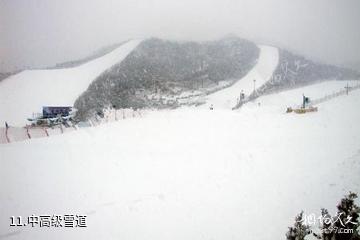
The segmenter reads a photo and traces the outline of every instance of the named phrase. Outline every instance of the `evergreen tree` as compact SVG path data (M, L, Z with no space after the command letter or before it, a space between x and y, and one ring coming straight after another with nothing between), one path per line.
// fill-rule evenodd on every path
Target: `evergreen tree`
M332 240L334 236L334 232L332 230L332 226L333 220L327 209L322 208L321 211L322 219L321 221L321 225L320 229L322 230L321 238L319 239L328 240Z
M360 208L355 204L355 200L358 196L354 193L351 192L341 200L337 207L338 210L336 218L334 220L334 229L342 229L346 231L339 231L335 232L335 240L360 240L360 237L358 229L359 225L359 220Z
M360 240L360 236L359 231L360 223L359 219L360 211L360 207L356 205L355 200L357 199L357 195L351 192L343 198L337 206L338 210L336 216L332 217L329 213L327 209L321 209L321 226L320 224L321 235L313 234L316 238L324 240ZM300 214L296 216L295 221L294 227L290 227L286 235L286 240L304 240L307 235L310 234L310 227L304 223L303 218L303 211Z
M307 235L310 233L310 229L309 225L304 224L303 221L303 211L295 217L295 223L293 227L289 227L289 229L287 233L286 234L286 239L289 240L304 240L306 235Z

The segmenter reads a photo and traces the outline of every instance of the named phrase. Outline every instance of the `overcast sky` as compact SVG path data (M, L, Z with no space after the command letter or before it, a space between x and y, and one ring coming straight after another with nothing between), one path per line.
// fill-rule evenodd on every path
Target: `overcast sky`
M289 49L310 57L314 59L336 64L358 64L360 70L360 0L0 0L0 71L28 66L52 65L58 62L77 59L86 56L103 46L132 38L155 36L169 39L190 40L205 40L219 38L229 33L234 33L241 37L250 39L260 43L271 44Z

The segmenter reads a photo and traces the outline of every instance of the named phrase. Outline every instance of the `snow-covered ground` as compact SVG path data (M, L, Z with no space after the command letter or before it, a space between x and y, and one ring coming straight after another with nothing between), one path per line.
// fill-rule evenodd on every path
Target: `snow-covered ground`
M247 96L253 92L254 88L258 88L270 79L278 64L279 60L279 52L277 48L268 46L260 45L260 55L257 63L253 69L244 77L235 83L233 86L222 91L217 92L206 97L207 107L212 104L214 108L218 108L231 109L236 105L238 100L240 96L241 90ZM254 85L254 79L255 81L255 87Z
M142 118L128 119L49 138L35 139L31 141L0 145L0 239L150 239L238 239L253 240L284 239L287 227L293 224L294 216L302 210L319 215L321 206L334 211L337 202L350 190L360 194L360 91L358 90L319 105L319 112L301 115L284 113L287 105L298 104L303 92L311 97L319 97L343 87L345 82L327 82L302 88L262 97L236 111L218 108L212 111L199 107L185 107L177 110L153 112ZM87 214L87 228L70 228L10 227L10 216L21 216L25 219L32 214L41 215Z
M258 98L253 101L246 104L241 109L260 108L258 110L277 112L285 112L287 107L296 107L302 105L303 95L310 98L310 102L319 98L336 93L342 90L344 90L347 85L350 87L354 87L359 85L360 81L346 81L328 81L294 89L289 91L282 91L275 94L267 95ZM358 94L358 90L353 91L355 92L350 92L350 95L354 94ZM335 99L329 101L336 101L336 97ZM322 108L322 105L319 105L319 108Z
M32 113L42 112L42 106L72 106L78 96L85 91L92 81L103 72L112 66L120 62L139 44L140 40L132 40L122 45L118 48L108 54L77 67L61 69L41 70L32 70L24 71L8 78L0 82L0 123L2 124L6 121L13 126L24 126L27 122L27 118L32 117Z

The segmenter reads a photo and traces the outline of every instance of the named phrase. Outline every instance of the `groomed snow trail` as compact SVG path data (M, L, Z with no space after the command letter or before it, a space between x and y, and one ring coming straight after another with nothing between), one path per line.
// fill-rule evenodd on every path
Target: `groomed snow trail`
M303 93L312 97L341 89L347 83L333 81L260 97L261 107L251 101L238 111L200 109L195 107L185 107L174 110L154 112L143 118L132 118L49 138L35 139L31 141L0 145L0 239L18 240L103 239L171 240L198 239L202 240L217 239L227 240L234 239L255 240L284 239L289 226L294 223L294 216L302 210L319 216L321 208L326 208L333 213L340 198L351 190L360 194L360 110L360 90L321 104L318 112L300 115L284 113L285 107L300 100ZM42 215L86 214L88 228L78 228L10 227L10 216L22 216L24 221L33 214Z
M131 40L117 48L117 49L101 57L76 67L72 68L45 70L27 70L6 79L0 83L0 123L2 124L6 121L13 126L24 126L27 122L27 118L32 116L32 113L41 111L42 106L51 105L58 105L72 106L75 101L87 88L91 82L103 72L121 61L139 44L141 40Z
M239 97L242 89L247 97L254 89L254 80L256 80L255 87L258 88L270 79L278 64L279 60L279 52L277 48L269 46L259 45L260 53L258 61L254 68L244 77L236 82L233 86L230 87L210 95L206 99L206 107L212 104L215 108L220 109L231 109L237 104L237 100Z

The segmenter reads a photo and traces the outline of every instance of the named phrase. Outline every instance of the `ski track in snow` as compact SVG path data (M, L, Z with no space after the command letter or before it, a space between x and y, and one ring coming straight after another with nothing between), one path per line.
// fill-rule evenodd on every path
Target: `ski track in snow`
M149 113L146 117L129 119L72 132L67 134L24 142L0 145L0 236L4 239L157 239L240 239L253 240L282 239L295 217L301 210L319 216L321 207L327 208L333 214L337 203L349 190L360 193L360 154L360 111L355 107L360 105L360 90L354 91L347 96L342 96L319 105L319 112L301 115L285 114L286 106L298 103L304 94L311 97L318 97L345 87L345 81L332 81L260 97L261 106L252 101L236 111L218 108L212 111L197 107L186 107L170 111L166 110ZM33 214L88 214L87 228L65 229L30 227L9 227L9 216L29 216Z
M258 88L270 79L278 64L279 60L279 52L277 48L273 47L260 45L260 53L259 58L257 63L254 67L246 76L239 80L232 86L221 91L216 92L213 94L209 95L206 99L207 104L206 105L207 109L211 104L215 108L232 109L236 104L242 90L247 97L254 89L254 81L256 79L255 88Z
M0 122L2 125L6 121L13 126L24 126L27 122L27 118L32 117L32 113L42 112L42 106L73 106L75 101L88 87L91 82L103 72L122 60L139 44L140 40L132 40L122 45L113 51L101 57L81 65L77 67L71 68L44 70L27 70L10 77L0 82Z

